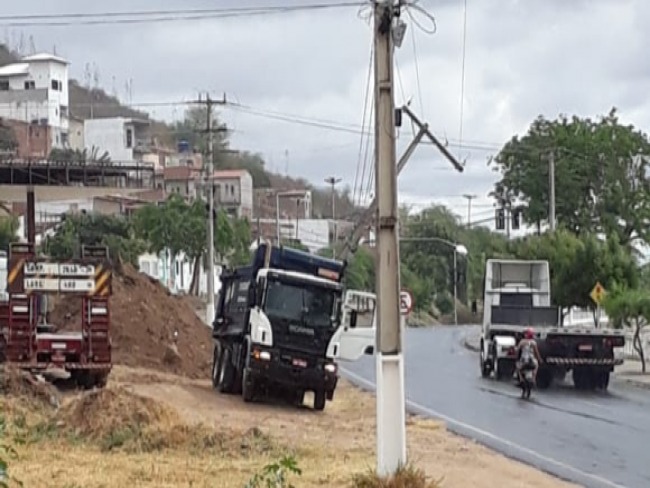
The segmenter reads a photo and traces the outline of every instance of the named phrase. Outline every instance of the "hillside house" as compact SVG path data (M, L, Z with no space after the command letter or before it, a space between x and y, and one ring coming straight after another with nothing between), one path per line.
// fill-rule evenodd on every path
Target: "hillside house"
M0 67L0 118L7 120L16 120L30 125L44 127L49 141L47 148L64 148L69 147L68 71L68 62L64 59L47 53L43 53L21 58L19 62L10 64ZM19 144L27 144L24 136L19 138ZM23 154L30 154L29 149L23 149Z
M114 164L132 165L135 161L143 161L143 156L149 152L149 144L147 135L150 124L149 120L121 117L86 119L84 123L84 146L90 153L95 147L100 157L106 150Z

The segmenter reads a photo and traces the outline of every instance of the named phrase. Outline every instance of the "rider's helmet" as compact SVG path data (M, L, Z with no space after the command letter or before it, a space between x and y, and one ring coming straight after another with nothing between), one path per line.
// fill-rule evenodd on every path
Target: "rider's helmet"
M524 332L524 337L527 339L533 339L535 335L535 333L533 329L529 327Z

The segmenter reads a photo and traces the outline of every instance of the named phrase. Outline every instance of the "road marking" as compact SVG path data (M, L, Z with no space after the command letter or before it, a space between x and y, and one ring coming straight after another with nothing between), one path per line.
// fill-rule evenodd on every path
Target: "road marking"
M453 418L412 401L406 399L406 406L419 410L433 417L439 418L444 421L500 443L508 447L527 454L539 460L556 466L613 488L626 488L622 485L619 485L609 480L596 475L585 472L572 466L548 457L535 451L503 438L479 428ZM339 368L342 372L356 381L363 384L372 389L377 388L374 383L344 368Z

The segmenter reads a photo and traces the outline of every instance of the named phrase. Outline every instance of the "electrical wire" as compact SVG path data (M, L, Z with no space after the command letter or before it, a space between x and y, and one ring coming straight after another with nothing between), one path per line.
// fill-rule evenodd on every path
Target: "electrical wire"
M89 13L70 13L19 15L6 15L0 16L0 26L11 27L50 27L80 25L135 24L145 23L210 19L219 18L245 17L283 13L336 9L341 8L360 7L368 2L355 1L357 2L322 3L303 5L279 5L264 7L250 7L228 8L167 10L136 11Z
M370 54L364 98L364 103L362 119L362 133L359 144L359 151L355 176L353 189L352 200L354 202L357 190L357 185L359 182L359 188L361 187L365 172L365 159L362 164L362 157L364 141L364 137L363 133L365 130L366 116L368 105L368 98L372 92L372 101L374 106L374 90L371 89L371 84L373 68L374 46L374 42L371 40ZM358 181L360 170L363 163L363 171L361 175L361 182ZM371 119L368 125L371 126Z
M460 111L459 134L459 144L462 144L464 115L464 97L465 75L466 49L467 20L467 0L464 0L463 19L463 32L462 55L461 80L460 101ZM459 146L458 159L461 160L461 150Z

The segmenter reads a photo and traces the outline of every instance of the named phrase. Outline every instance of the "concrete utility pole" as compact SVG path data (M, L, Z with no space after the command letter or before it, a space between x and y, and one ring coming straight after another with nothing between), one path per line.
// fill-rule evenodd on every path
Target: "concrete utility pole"
M214 271L215 252L214 239L214 146L212 124L212 109L213 103L208 93L206 99L207 118L206 125L206 129L208 136L208 148L207 150L209 174L207 176L208 184L208 212L207 247L208 251L207 266L207 290L208 298L206 314L206 320L208 324L212 324L215 317L215 294Z
M343 179L331 176L327 178L326 177L325 182L331 185L331 203L333 227L333 244L332 246L333 258L336 258L336 247L338 243L337 228L336 213L335 202L336 200L335 185L342 181Z
M375 193L377 197L377 239L376 252L377 278L376 282L378 318L377 329L377 390L376 394L377 408L377 470L380 475L392 474L401 466L406 465L406 447L404 369L402 350L402 318L400 312L400 264L399 260L397 186L393 65L393 26L401 7L392 0L374 2L375 130L376 146L375 176Z
M468 200L467 226L467 228L470 228L471 222L471 201L476 198L477 198L477 195L471 194L465 194L462 196Z
M549 225L551 231L555 231L556 225L555 188L555 160L553 150L549 154Z
M207 228L206 238L207 240L207 261L206 265L207 283L207 292L208 298L206 310L206 322L211 325L215 317L215 294L214 271L215 257L214 234L214 220L213 216L215 208L214 191L215 193L214 178L214 131L222 132L227 130L224 128L216 128L212 127L213 117L213 105L223 105L226 103L225 94L222 101L212 100L209 94L206 94L206 100L199 99L197 103L205 105L207 118L205 132L208 137L208 145L206 153L207 161L205 162L204 181L204 185L207 192L208 207Z

